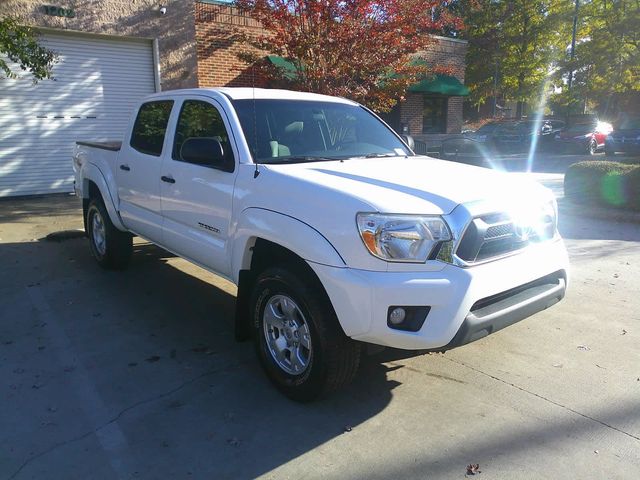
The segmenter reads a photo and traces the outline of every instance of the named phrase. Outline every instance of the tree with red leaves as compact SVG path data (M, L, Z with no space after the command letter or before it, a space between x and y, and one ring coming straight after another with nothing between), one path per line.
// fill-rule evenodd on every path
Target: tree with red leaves
M431 34L441 33L446 29L461 29L461 19L452 14L447 1L421 0L237 0L236 4L240 9L263 25L267 34L251 38L245 36L244 41L255 49L242 53L243 60L253 63L260 76L267 79L271 85L284 86L293 89L346 97L360 102L379 112L390 110L398 100L403 98L407 88L425 74L448 73L447 69L418 61L419 53L433 41ZM295 67L288 70L260 60L266 53L281 56Z

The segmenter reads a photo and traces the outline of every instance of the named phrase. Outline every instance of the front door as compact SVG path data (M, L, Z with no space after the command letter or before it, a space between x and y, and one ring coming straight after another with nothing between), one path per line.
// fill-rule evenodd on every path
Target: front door
M232 205L234 183L237 173L237 154L226 116L220 105L210 98L193 96L182 101L171 149L163 156L161 188L163 224L163 242L166 247L178 254L194 261L227 277L230 271L230 256L227 251ZM186 141L193 138L213 138L219 141L231 165L232 172L185 161L182 156L182 147Z

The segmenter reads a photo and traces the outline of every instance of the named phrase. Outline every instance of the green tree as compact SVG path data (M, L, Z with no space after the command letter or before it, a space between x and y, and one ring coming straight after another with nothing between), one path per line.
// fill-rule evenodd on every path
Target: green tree
M570 60L569 55L560 61L556 77L566 83L569 75L573 71L573 82L571 92L565 87L558 97L559 103L566 105L585 104L591 108L599 108L604 116L611 115L616 109L615 102L630 92L640 92L640 1L636 0L582 0L579 6L577 38L574 60Z
M12 17L0 18L0 56L0 73L9 78L14 78L18 75L13 71L11 66L6 59L18 65L20 69L27 71L32 75L34 82L45 79L52 78L52 67L56 60L55 53L41 46L38 42L38 33L31 27L20 25L16 19Z
M517 101L516 117L522 116L524 103L536 100L541 94L556 62L563 54L562 45L566 41L572 1L568 0L466 0L464 19L466 30L462 33L469 41L467 60L467 79L472 91L472 99L477 105L482 103L495 94L501 94L505 99Z

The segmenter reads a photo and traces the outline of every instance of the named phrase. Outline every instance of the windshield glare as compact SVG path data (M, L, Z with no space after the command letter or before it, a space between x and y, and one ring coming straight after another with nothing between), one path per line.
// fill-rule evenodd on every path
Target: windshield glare
M233 100L241 125L255 162L260 163L287 163L344 159L357 157L404 156L412 154L396 135L380 121L365 109L359 106L340 103L311 101L264 99Z

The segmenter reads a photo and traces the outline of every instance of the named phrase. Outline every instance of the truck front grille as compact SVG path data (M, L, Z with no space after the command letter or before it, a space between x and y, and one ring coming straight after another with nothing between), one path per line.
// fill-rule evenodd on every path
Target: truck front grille
M476 217L471 221L462 238L455 253L463 261L471 264L485 261L521 250L532 244L553 238L555 234L555 220L551 217L542 219L541 228L537 229L518 227L515 221L506 213L497 213Z

